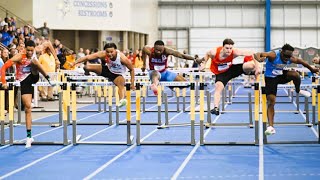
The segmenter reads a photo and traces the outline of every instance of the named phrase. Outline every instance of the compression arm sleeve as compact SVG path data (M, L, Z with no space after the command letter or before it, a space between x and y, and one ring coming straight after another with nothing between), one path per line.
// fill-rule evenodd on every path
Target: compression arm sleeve
M5 80L6 74L6 70L13 65L13 61L9 59L7 62L6 60L6 62L1 69L1 80L2 84L5 84L6 82L6 78Z

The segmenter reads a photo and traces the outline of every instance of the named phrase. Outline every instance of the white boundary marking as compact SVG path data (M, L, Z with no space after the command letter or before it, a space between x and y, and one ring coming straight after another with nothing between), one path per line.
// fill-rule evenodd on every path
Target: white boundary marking
M189 154L183 162L178 169L171 178L172 180L176 180L186 166L189 162L197 150L200 146L200 142L199 141ZM204 140L207 135L208 135L211 130L211 128L207 129L204 135ZM219 115L214 119L213 123L214 123L220 118L221 114ZM239 86L235 91L235 94L240 88ZM225 105L228 106L228 104Z
M3 179L15 174L36 164L39 162L43 161L43 160L47 159L52 156L69 148L73 146L73 144L71 144L59 150L45 156L30 163L6 174L2 176L0 176L0 179ZM104 129L99 131L99 132L100 133L115 126L115 124L113 125L108 127ZM91 135L79 141L81 142L88 139L89 138L90 138L94 135ZM155 105L149 108L147 109L150 109L158 105ZM86 118L82 118L81 120L88 118L89 117L84 117ZM54 129L58 129L63 127L58 127ZM126 121L126 119L121 121L122 122ZM135 115L134 115L130 117L135 117ZM98 133L94 133L95 135L98 134ZM171 99L174 97L170 98ZM101 113L103 113L102 111ZM94 115L96 115L95 113ZM93 116L92 114L91 116Z
M128 152L133 149L133 148L137 146L137 145L135 142L134 144L130 146L130 147L123 151L119 154L101 166L93 172L84 178L84 180L88 180L92 178L98 174L106 168L111 164ZM141 139L141 143L142 142L153 134L159 130L160 129L156 129L154 130L148 134L143 138ZM182 110L181 112L177 114L171 118L170 118L169 122L171 122L175 118L184 112Z

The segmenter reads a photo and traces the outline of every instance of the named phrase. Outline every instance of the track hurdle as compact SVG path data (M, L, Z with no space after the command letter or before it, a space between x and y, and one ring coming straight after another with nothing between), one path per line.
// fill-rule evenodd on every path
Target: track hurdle
M254 129L255 127L254 134L254 138L252 141L244 142L209 142L204 140L204 132L203 119L202 122L200 117L200 121L200 144L203 145L258 145L259 141L259 109L259 101L259 83L255 83L255 90L254 94L255 98L255 106L254 104L255 111L254 109L255 122ZM207 129L208 127L212 128L215 127L216 124L219 125L218 123L207 123L206 125ZM220 123L222 127L223 126L238 126L239 124L235 123L232 125L225 123ZM201 108L201 100L200 102L200 110ZM201 110L200 112L200 116L201 117ZM252 127L251 123L250 126L248 127ZM240 125L244 125L242 124L240 124Z
M192 83L190 85L190 95L191 100L190 101L191 104L190 109L191 107L190 114L190 141L144 141L146 140L141 141L140 138L140 128L141 130L140 121L140 111L139 113L137 109L138 116L137 114L137 118L139 117L139 119L137 119L137 131L136 130L137 136L136 134L137 139L136 141L137 145L142 145L140 144L149 145L195 145L195 85L196 84ZM184 85L184 86L190 82L159 82L163 84L162 85L166 84L167 85L173 85L173 83L177 84ZM158 96L158 103L161 103L161 98L162 97ZM140 93L138 92L136 92L137 98L140 97ZM160 90L160 88L162 87L158 86L158 90ZM139 105L137 105L137 108L141 106ZM161 106L158 106L158 108L160 107L161 109ZM159 92L158 95L160 94ZM182 125L177 125L180 126Z
M292 141L268 141L268 139L266 135L264 133L263 138L263 143L266 144L320 144L319 134L320 130L319 126L318 125L317 140L315 141L298 141L300 140ZM263 129L263 133L267 128L267 105L266 107L267 101L266 103L267 99L266 96L265 87L262 87L262 117ZM318 99L318 103L320 99L319 94L320 96L320 85L318 85L317 87ZM320 111L320 106L318 106L318 124L320 121L320 117L319 119ZM308 87L311 85L300 85L304 87ZM291 125L300 125L298 124L292 124L291 122ZM311 128L314 128L312 127L308 126ZM274 124L276 124L275 122Z
M73 130L73 143L74 145L81 144L90 144L109 145L132 145L134 137L131 134L131 97L130 84L126 84L126 97L128 104L127 102L126 112L127 132L127 138L126 142L120 141L79 141L81 136L76 133L77 131L76 111L76 107L74 107L77 104L73 104L73 108L72 107L73 113L72 111L73 115L73 126L72 124ZM111 82L103 83L105 82L101 82L99 83L93 83L90 85L94 86L98 86L96 85L103 86L110 86L114 84ZM71 98L75 98L74 94ZM74 83L77 84L82 84L80 83Z

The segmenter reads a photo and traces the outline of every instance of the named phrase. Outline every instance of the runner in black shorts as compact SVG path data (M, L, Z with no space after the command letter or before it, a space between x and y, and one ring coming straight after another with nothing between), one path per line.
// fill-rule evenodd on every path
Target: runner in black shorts
M31 124L32 126L31 107L33 91L32 84L36 83L39 79L39 71L49 82L49 77L44 70L38 61L36 55L36 51L40 51L44 49L49 48L52 52L53 48L52 45L49 41L43 44L36 47L34 41L30 40L25 43L26 49L22 51L7 61L1 69L1 75L2 73L1 79L3 88L7 89L7 84L5 78L6 70L14 64L16 65L16 80L20 81L21 89L21 97L25 112L26 125L27 133L26 148L30 148L31 144L34 140L31 136Z
M252 54L253 56L253 51L236 49L237 48L233 48L234 43L232 39L225 39L222 46L209 50L202 59L202 61L206 61L211 59L211 64L210 69L216 76L215 86L214 99L214 108L210 110L212 114L219 115L219 109L221 94L225 86L229 80L238 76L244 73L248 74L255 71L255 75L258 75L260 71L259 63L253 59ZM239 56L245 56L243 64L237 65L233 64L233 59Z
M100 75L104 77L107 77L108 80L114 82L114 80L119 76L123 76L121 75L112 73L108 68L106 65L101 64L102 70L102 71Z
M88 64L87 62L85 69L89 71L95 72L97 74L107 78L113 82L119 89L118 93L120 100L118 106L121 107L126 105L128 101L124 98L125 96L125 80L123 75L128 67L131 77L131 89L135 90L134 77L134 67L125 55L118 50L117 51L117 46L113 43L107 43L104 47L104 51L100 51L86 56L78 59L77 61L71 64L72 67L79 63L85 62L89 60L96 59L102 59L102 64Z
M274 126L273 128L274 122L274 113L275 115L274 107L276 102L277 88L277 84L284 84L293 81L295 88L296 93L298 93L306 97L310 97L311 93L307 91L300 89L301 79L299 73L293 70L287 70L287 65L292 64L290 63L301 64L307 68L313 73L319 72L319 69L311 67L307 62L300 58L293 57L294 48L288 44L285 44L281 50L267 52L257 53L254 55L256 60L261 62L266 60L265 81L265 86L268 104L267 110L267 114L269 125L264 133L267 135L271 135L276 133Z
M283 70L283 75L278 76L274 78L270 77L265 77L265 86L269 88L266 88L266 95L277 95L277 85L280 84L284 84L288 83L293 80L287 76L288 71ZM299 86L296 87L296 90L300 91L300 83Z
M243 64L235 64L237 65L232 65L229 70L220 74L217 74L216 76L215 83L219 81L223 83L224 86L226 86L226 85L230 80L239 76L245 73L243 70Z

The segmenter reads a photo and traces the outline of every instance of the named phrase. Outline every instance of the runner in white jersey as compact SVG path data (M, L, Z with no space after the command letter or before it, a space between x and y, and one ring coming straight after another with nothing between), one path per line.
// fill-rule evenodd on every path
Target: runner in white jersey
M70 65L73 66L79 63L85 62L89 60L100 58L100 59L104 59L106 61L102 61L102 64L87 64L85 68L86 70L94 72L97 74L107 78L115 84L119 89L119 96L120 100L118 106L121 107L126 105L128 101L124 98L125 92L125 79L122 75L126 72L126 68L128 68L130 72L131 78L131 89L133 90L135 89L134 78L134 68L130 61L128 59L124 54L117 50L117 46L113 43L107 43L104 47L104 51L100 51L80 58L75 62Z

